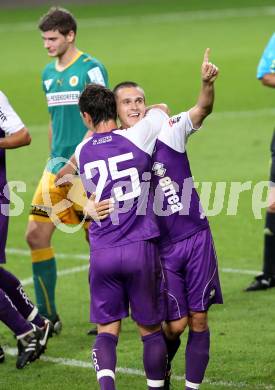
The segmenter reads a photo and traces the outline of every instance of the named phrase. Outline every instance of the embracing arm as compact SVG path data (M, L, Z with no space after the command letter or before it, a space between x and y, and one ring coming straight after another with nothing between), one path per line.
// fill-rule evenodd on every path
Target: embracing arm
M0 148L5 149L11 149L18 148L23 146L28 145L31 143L31 137L27 129L28 128L23 127L22 129L10 135L0 139Z
M201 69L201 73L202 83L200 93L198 99L197 104L189 110L189 114L194 128L199 128L204 120L212 111L214 100L214 83L218 75L219 71L217 67L209 61L209 55L210 49L208 48L205 52L203 61Z

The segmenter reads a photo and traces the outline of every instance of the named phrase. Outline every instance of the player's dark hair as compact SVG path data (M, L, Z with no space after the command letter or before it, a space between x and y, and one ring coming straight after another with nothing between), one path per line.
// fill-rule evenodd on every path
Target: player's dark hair
M89 84L81 94L79 101L79 105L81 113L87 112L91 116L94 126L98 125L101 121L116 120L117 116L116 103L114 93L109 89L101 85L95 84Z
M130 87L136 88L140 88L143 93L145 99L145 94L143 89L140 85L135 82L131 81L125 81L121 82L114 87L113 90L115 97L118 91L119 90L123 88L132 88Z
M46 14L41 17L38 27L42 32L53 31L59 31L63 35L67 35L72 30L76 35L77 28L77 24L75 19L71 13L67 10L62 8L56 7L52 7Z

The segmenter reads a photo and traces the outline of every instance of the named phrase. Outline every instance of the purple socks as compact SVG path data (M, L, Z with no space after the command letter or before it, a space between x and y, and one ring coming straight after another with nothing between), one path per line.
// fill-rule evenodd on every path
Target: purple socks
M38 312L38 310L33 304L25 292L19 280L11 273L4 269L5 268L0 267L0 287L9 297L18 310L25 319L33 323L39 327L44 327L44 320Z
M32 325L24 319L12 302L2 289L0 289L0 320L8 326L16 336L22 335L29 332L33 329Z
M189 330L188 340L185 353L186 359L186 390L199 389L199 385L202 383L209 359L210 337L209 329L203 332L196 332Z
M144 348L143 357L144 367L147 379L148 390L159 390L164 389L164 380L166 371L167 363L167 350L165 340L162 332L159 331L141 338L144 344Z
M118 338L110 333L101 333L97 335L95 343L92 350L92 359L95 370L97 374L97 379L99 383L101 390L115 390L115 378L116 356L116 349Z
M142 337L142 339L144 346L144 366L147 378L148 389L159 390L163 390L167 361L167 351L163 333L161 331ZM94 367L97 374L97 378L101 390L115 390L115 378L116 356L116 349L118 338L110 333L100 333L96 338L96 340L92 350L92 358Z

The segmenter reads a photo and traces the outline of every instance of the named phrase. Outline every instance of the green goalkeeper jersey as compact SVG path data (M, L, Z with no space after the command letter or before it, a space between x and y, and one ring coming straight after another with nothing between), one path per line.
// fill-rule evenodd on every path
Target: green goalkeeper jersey
M82 121L78 105L79 96L89 82L108 86L108 77L106 69L97 59L93 58L87 54L80 52L78 56L62 71L56 70L56 62L49 63L45 68L42 75L43 89L46 95L47 103L51 119L52 131L51 154L51 159L46 167L50 172L55 173L62 167L75 151L76 146L81 142L87 130Z

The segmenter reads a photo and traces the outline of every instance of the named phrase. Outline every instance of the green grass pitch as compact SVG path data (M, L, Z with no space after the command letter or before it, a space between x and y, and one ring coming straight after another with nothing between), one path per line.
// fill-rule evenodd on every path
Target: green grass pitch
M211 47L211 61L220 67L220 75L216 85L216 100L214 112L206 122L203 130L191 139L188 148L191 165L196 181L201 182L225 183L225 195L220 214L210 218L219 260L225 304L210 310L210 323L212 339L211 358L202 390L275 389L275 355L274 306L275 290L245 295L242 290L250 282L254 270L261 269L263 219L255 219L252 208L252 192L257 183L268 179L269 159L269 146L275 115L274 103L275 91L262 86L255 76L258 60L274 28L274 2L270 0L212 0L208 1L164 0L141 0L133 4L106 4L90 6L68 6L79 20L78 47L102 60L109 72L111 85L126 79L136 80L145 88L148 103L167 102L174 113L187 109L195 103L199 87L200 67L205 47ZM25 201L24 213L18 217L11 217L8 244L9 251L7 268L15 272L22 280L31 277L31 264L24 238L30 201L48 155L47 130L48 115L40 83L40 72L48 60L36 24L39 16L46 11L47 7L1 10L0 15L1 47L1 88L6 94L31 131L33 141L30 147L7 152L9 180L21 180L26 182L27 192L17 194ZM15 356L7 355L6 363L1 366L0 389L68 389L75 390L98 389L93 369L84 367L90 360L90 349L93 339L87 336L89 304L87 270L61 276L58 281L57 294L58 309L64 323L64 330L60 336L50 340L46 356L50 361L38 361L21 371L15 370ZM128 319L124 324L118 348L118 363L117 386L119 390L138 390L146 388L145 378L139 375L142 368L142 348L135 325ZM58 259L58 271L88 265L86 260L77 258L76 254L89 254L83 231L69 236L58 231L54 238L55 251L67 255ZM229 203L231 182L250 182L252 188L240 194L237 215L229 216L227 211ZM173 390L183 389L184 361L184 345L187 336L183 336L182 346L174 363ZM0 323L1 344L10 348L15 348L15 340L8 330ZM68 359L83 362L83 367L75 366ZM33 286L28 284L27 291L33 298ZM209 209L213 206L214 198L212 193ZM20 254L12 253L12 249L21 250ZM253 271L251 275L240 271Z

